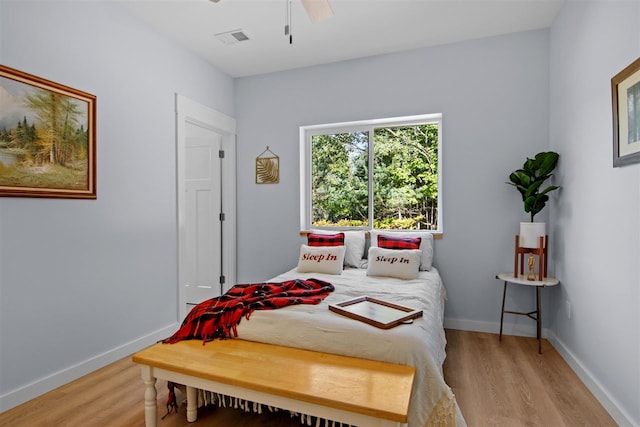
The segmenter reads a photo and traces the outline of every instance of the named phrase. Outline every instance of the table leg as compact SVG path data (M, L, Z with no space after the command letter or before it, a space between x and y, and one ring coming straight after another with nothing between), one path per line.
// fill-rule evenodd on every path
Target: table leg
M502 339L503 327L503 323L505 308L505 304L506 294L508 282L506 280L504 283L503 295L501 313L500 331L499 338L500 342Z
M145 385L144 399L145 413L145 427L157 427L157 392L155 386L157 379L153 376L152 366L142 366L142 378Z
M190 386L186 386L187 402L187 422L195 422L197 419L197 407L198 409L197 389Z
M537 326L537 332L538 346L539 354L542 354L541 347L541 323L542 319L541 312L541 304L540 291L541 287L540 286L536 286L536 294Z

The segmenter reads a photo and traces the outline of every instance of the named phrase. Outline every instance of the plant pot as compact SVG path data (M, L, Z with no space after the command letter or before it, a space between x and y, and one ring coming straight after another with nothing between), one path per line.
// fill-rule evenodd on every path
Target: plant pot
M544 237L546 234L546 223L542 222L520 222L519 246L525 248L539 248L539 237Z

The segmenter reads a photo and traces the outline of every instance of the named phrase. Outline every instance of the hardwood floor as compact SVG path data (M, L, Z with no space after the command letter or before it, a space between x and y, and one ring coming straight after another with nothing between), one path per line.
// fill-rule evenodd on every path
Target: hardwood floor
M462 331L447 330L447 358L444 368L446 381L452 388L469 426L559 426L615 426L616 424L547 341L543 341L543 355L537 354L537 341L532 338L505 336L500 344L497 335ZM1 414L0 427L27 427L83 427L87 426L112 427L144 427L143 388L139 367L126 358ZM225 408L205 408L199 410L199 421L195 424L186 423L185 407L181 406L178 414L173 413L157 423L159 427L210 425L234 427L300 427L299 419L291 419L286 413L269 413L258 415ZM165 403L167 398L166 381L157 382L159 418L166 413Z
M542 340L542 354L538 354L538 344L535 338L504 336L501 343L497 334L447 330L447 357L444 367L445 379L453 391L469 426L599 426L617 426L614 421L547 340Z

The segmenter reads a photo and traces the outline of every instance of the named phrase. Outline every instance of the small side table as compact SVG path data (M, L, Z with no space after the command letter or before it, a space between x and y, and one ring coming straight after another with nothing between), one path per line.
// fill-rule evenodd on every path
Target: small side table
M500 342L502 338L504 313L506 313L526 316L536 321L537 325L538 353L542 354L541 347L541 305L540 292L543 287L559 285L559 280L551 277L546 277L541 280L527 280L526 275L520 275L515 277L513 273L501 273L496 276L496 279L504 281L500 329ZM505 303L507 288L508 284L513 284L529 286L534 286L536 290L536 310L529 312L520 312L505 310Z

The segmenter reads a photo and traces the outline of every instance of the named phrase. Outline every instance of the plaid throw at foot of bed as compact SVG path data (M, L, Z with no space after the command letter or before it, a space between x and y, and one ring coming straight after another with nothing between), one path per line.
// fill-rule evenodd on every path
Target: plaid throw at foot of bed
M237 327L243 316L248 320L253 310L260 310L275 309L296 304L319 304L334 288L332 284L318 279L295 279L282 282L272 282L236 285L227 291L224 295L207 300L195 306L186 317L178 331L161 342L168 343L174 343L182 340L195 339L200 339L204 342L219 338L230 338L237 337Z

